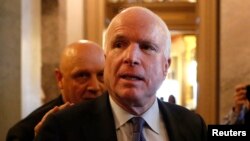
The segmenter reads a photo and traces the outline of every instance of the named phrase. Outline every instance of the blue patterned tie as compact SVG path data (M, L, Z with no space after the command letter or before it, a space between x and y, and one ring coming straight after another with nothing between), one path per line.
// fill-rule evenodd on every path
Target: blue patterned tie
M131 118L131 119L133 126L133 140L131 141L146 141L143 135L143 127L145 123L144 119L140 117L135 117Z

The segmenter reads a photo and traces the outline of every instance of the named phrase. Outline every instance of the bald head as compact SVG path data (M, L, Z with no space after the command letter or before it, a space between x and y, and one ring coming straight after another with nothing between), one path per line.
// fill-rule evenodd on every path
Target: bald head
M64 102L78 103L79 102L95 98L103 93L105 89L103 81L103 76L104 66L105 60L103 51L101 47L97 44L91 41L85 40L80 40L69 45L64 49L61 56L60 65L60 69L56 71L56 76L58 84L63 97Z
M63 51L61 55L60 65L60 69L63 73L64 72L71 67L75 65L76 61L80 59L81 57L81 60L84 60L84 62L91 62L94 58L103 62L103 60L104 54L102 49L99 45L94 42L87 40L79 40L79 41L72 43L66 47Z

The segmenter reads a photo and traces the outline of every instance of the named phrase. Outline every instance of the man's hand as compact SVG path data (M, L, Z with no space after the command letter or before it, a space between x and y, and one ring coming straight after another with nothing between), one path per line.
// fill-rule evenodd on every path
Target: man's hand
M60 110L64 109L73 105L75 104L67 102L65 103L64 104L60 106L56 106L45 114L40 122L35 126L34 130L35 136L36 136L40 129L42 125L46 119L50 114L58 112Z
M248 85L244 84L240 84L235 87L234 102L234 111L238 113L240 113L240 112L242 109L243 105L247 106L249 109L249 102L246 97L246 86Z

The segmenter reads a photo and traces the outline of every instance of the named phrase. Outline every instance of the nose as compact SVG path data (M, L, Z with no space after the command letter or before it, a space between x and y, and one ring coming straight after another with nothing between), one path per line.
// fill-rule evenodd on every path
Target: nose
M126 49L124 53L125 54L124 57L124 63L131 65L132 66L141 64L140 63L140 59L139 61L140 53L140 49L138 44L136 43L131 43Z
M99 94L100 92L101 94L102 86L103 85L97 78L97 76L92 76L90 80L89 81L87 89L88 91L89 92L95 95Z

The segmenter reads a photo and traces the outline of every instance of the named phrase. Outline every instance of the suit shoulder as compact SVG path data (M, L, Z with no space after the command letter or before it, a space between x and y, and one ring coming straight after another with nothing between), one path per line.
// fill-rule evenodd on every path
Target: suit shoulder
M179 105L173 104L166 102L159 102L162 104L159 104L160 108L161 109L165 112L169 113L168 114L168 116L174 117L176 119L184 121L186 120L189 121L200 122L198 123L203 122L203 120L201 116L198 114L194 112L196 111L192 111L184 107Z
M34 136L33 134L34 132L34 128L36 125L42 118L45 114L46 113L55 106L61 105L63 102L61 96L43 105L35 110L26 117L18 122L8 130L7 137L7 141L10 140L16 139L23 140L32 140Z
M59 106L63 104L63 101L61 96L57 97L59 98L54 99L47 103L41 106L35 110L25 118L26 120L33 119L31 120L38 119L39 119L39 122L43 116L50 110L56 106Z
M106 95L105 96L101 96L95 99L81 102L81 103L76 104L71 107L65 109L57 112L57 113L54 114L54 116L61 118L69 119L72 120L72 118L79 118L80 115L82 117L80 118L88 117L90 115L97 114L104 109L101 109L108 106L103 104L108 104L108 99ZM86 114L87 113L89 114ZM68 116L69 115L71 116Z

